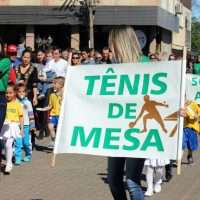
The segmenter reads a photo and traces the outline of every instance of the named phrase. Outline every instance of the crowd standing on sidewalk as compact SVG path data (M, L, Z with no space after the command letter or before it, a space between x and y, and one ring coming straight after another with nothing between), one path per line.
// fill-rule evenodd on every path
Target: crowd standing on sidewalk
M3 41L0 41L0 165L5 174L10 174L14 166L19 166L24 162L32 162L32 150L35 146L35 135L40 139L47 136L51 137L47 148L53 149L60 112L66 74L69 66L103 64L107 64L129 62L157 62L163 59L164 53L160 54L151 51L147 56L142 55L134 30L128 26L125 29L116 29L111 31L109 39L109 47L105 47L101 50L89 49L85 48L81 50L67 48L62 50L56 46L45 50L39 48L35 53L30 47L26 47L20 55L17 51L17 46L14 44L9 44L5 50ZM119 200L123 200L127 199L123 182L124 167L126 162L126 168L127 184L131 200L143 200L144 196L151 196L155 193L161 192L161 185L163 181L170 181L173 175L172 171L173 161L157 159L109 158L108 161L108 178L110 189L114 199ZM185 108L181 109L180 113L185 119L185 123L183 141L183 150L187 150L188 165L193 163L193 151L198 150L198 139L197 135L200 131L199 121L200 119L200 107L195 101L186 101ZM188 60L187 69L187 73L200 73L200 55L196 58L191 56ZM147 186L147 190L144 194L140 185L142 168L145 167ZM172 60L181 59L173 54L164 59ZM5 158L5 162L3 160L3 154ZM5 163L5 167L3 168L3 163Z

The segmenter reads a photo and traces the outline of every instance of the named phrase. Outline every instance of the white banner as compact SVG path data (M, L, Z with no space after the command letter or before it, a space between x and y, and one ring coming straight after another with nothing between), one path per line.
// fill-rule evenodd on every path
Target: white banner
M180 108L181 94L182 66L182 61L172 61L168 62L145 63L135 64L97 65L88 65L69 68L64 92L64 96L57 133L54 154L63 153L75 153L107 156L122 157L156 158L177 159L178 149L178 144L182 138L178 133L178 125L179 121L177 113Z
M189 100L195 100L199 105L200 103L200 75L188 74L186 76L186 99Z

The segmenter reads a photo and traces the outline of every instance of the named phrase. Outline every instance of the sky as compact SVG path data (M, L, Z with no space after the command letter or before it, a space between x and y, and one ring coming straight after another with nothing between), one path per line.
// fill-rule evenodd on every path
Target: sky
M200 0L192 0L192 12L193 16L199 18L200 20Z

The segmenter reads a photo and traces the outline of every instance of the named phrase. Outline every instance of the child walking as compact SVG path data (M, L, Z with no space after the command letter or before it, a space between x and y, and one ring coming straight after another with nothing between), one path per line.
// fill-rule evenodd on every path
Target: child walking
M147 191L145 192L145 196L151 196L155 193L153 192L157 193L161 192L161 187L163 174L164 166L168 164L169 164L169 160L155 159L146 159L144 165L146 169L146 175L147 187Z
M188 164L192 164L194 162L193 157L193 151L196 151L198 148L198 138L197 133L200 133L200 126L199 122L200 116L200 106L194 101L187 101L185 105L184 114L183 114L185 118L184 120L183 139L183 150L188 150L187 161L188 159Z
M7 88L6 95L7 101L7 105L6 118L0 134L3 138L5 147L6 163L5 173L10 173L12 169L13 165L12 163L13 151L13 143L15 139L15 138L22 137L23 133L23 109L21 105L17 99L16 98L16 88L14 84L9 84Z
M50 94L49 101L48 111L49 109L50 111L50 113L48 127L50 132L51 140L50 145L49 143L48 148L54 148L55 139L56 131L55 131L57 127L60 113L62 97L64 84L64 78L62 77L55 77L53 81L53 86L54 92Z
M24 125L23 130L24 130L23 137L18 137L16 138L15 147L15 163L16 165L20 165L22 160L23 160L25 162L30 162L31 160L31 155L32 151L31 148L31 144L30 131L35 129L35 124L33 110L31 102L28 100L27 95L26 88L24 84L18 84L17 89L17 96L20 103L23 108L24 121ZM25 153L25 157L22 159L22 146L24 149Z

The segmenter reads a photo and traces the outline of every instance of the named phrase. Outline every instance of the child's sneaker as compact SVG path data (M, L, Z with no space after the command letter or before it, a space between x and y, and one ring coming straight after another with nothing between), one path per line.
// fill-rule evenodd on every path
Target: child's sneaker
M187 156L188 164L190 165L194 163L193 157L191 156Z
M15 160L15 165L21 165L21 160Z
M12 164L7 164L5 169L5 173L10 173L11 172L13 167Z
M153 195L153 190L151 189L147 189L147 190L144 195L149 197Z
M54 141L51 141L48 145L47 147L50 149L54 149Z
M194 162L192 156L187 156L188 164L193 164Z
M31 157L30 156L26 156L25 158L24 156L24 162L31 162Z
M158 183L156 185L155 183L154 190L155 193L160 193L161 191L161 185L162 184Z

